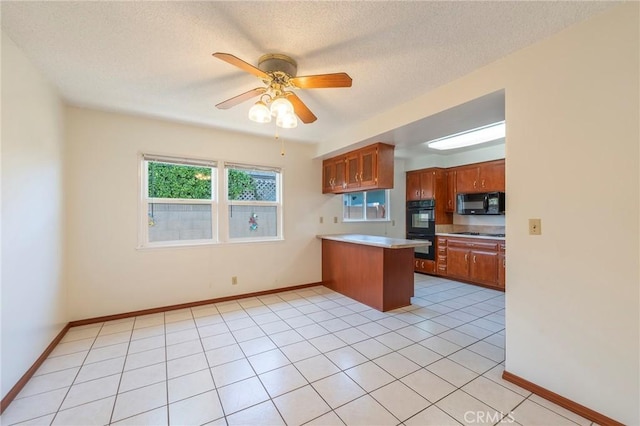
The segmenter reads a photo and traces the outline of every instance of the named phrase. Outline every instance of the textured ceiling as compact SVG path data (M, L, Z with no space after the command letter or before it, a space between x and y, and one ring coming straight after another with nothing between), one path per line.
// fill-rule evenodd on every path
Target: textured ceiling
M345 71L353 78L353 88L299 90L297 94L318 117L316 122L280 132L288 138L308 142L323 142L344 127L371 117L453 80L525 46L547 37L614 4L610 2L364 2L267 1L252 2L17 2L1 1L2 29L57 88L68 104L155 116L269 136L274 134L275 124L262 125L251 122L246 117L252 101L245 102L229 110L218 110L213 105L262 84L257 78L211 56L215 52L229 52L252 64L264 53L285 53L298 61L298 76Z

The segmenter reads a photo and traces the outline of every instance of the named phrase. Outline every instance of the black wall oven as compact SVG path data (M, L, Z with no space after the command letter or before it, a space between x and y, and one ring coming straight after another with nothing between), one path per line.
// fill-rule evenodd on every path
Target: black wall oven
M406 230L407 234L435 235L435 212L434 210L435 204L434 200L422 200L418 201L407 201L406 214L407 219L406 224Z
M430 260L435 260L435 204L434 200L421 200L417 201L408 201L406 208L406 227L407 239L415 240L419 240L431 243L431 246L419 247L414 248L415 257Z

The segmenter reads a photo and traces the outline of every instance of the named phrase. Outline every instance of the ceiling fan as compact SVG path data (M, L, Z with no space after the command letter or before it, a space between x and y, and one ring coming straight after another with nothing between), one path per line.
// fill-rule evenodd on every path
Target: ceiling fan
M352 87L352 78L344 72L338 73L303 76L297 76L297 62L290 57L282 54L265 54L258 59L258 68L229 53L216 52L213 56L260 78L264 82L265 87L258 87L224 101L215 106L220 109L228 109L256 96L260 96L260 98L249 111L249 118L253 121L264 123L271 121L272 116L276 116L276 123L279 127L292 128L297 126L297 117L306 124L314 122L317 118L291 89L331 88L336 87Z

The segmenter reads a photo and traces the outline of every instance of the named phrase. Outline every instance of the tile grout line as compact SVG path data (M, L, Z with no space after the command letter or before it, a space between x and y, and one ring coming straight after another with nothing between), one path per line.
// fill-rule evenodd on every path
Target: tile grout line
M120 373L120 376L116 390L115 397L108 423L109 425L113 422L113 418L115 411L116 406L118 402L119 396L119 392L123 377L124 377L127 358L128 353L131 345L131 338L133 334L133 330L135 329L135 323L138 317L134 317L133 323L131 327L131 332L129 340L127 344L127 349L125 353L122 369Z
M69 386L65 395L61 401L51 421L50 425L52 425L61 409L61 408L69 394L74 384L88 357L92 349L104 326L104 323L102 323L99 330L94 339L94 340L87 351L87 353L84 358L82 363L79 368L73 380ZM82 405L84 404L79 404Z

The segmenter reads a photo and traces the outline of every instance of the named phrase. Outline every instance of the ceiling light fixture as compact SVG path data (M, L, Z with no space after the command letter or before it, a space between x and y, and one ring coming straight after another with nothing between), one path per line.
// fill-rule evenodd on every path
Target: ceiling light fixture
M299 124L292 104L287 98L287 92L281 91L277 91L274 96L267 93L262 95L260 99L250 108L248 116L250 120L259 123L268 123L272 121L272 116L276 117L276 126L284 128L295 128ZM266 104L270 104L269 108Z
M430 148L440 150L445 150L465 147L492 141L505 137L505 121L502 121L451 135L426 142L427 146Z

